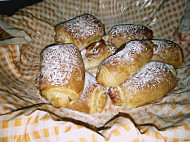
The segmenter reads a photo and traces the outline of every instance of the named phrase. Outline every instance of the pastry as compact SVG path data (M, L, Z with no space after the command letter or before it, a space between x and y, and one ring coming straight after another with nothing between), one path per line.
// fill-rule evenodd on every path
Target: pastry
M82 57L85 65L85 69L88 70L89 70L97 68L97 67L102 60L109 56L113 54L117 49L113 44L106 42L104 40L100 40L91 44L81 51Z
M113 43L118 48L123 44L131 40L137 40L148 39L152 39L153 37L153 33L150 29L143 25L124 24L120 24L122 25L116 25L112 27L110 31L103 37L104 40Z
M176 68L179 68L182 64L182 60L183 62L182 57L183 59L182 55L181 46L176 43L172 41L159 39L152 39L154 40L150 40L157 46L153 46L153 56L151 60L154 61L161 61L172 65Z
M88 72L86 70L85 77L85 86L83 92L78 100L71 101L68 106L68 108L78 111L83 112L90 114L95 113L101 113L104 108L106 104L107 100L107 90L96 82L95 78Z
M55 26L55 31L56 35L54 39L55 43L71 43L75 44L81 51L83 49L92 43L101 39L105 34L105 28L104 24L99 21L95 16L88 14L83 14L78 16L77 16L72 19L60 23Z
M116 53L110 56L105 59L99 64L96 78L97 82L101 85L105 87L115 86L117 85L129 77L142 67L145 64L151 60L153 53L152 44L150 41L144 40L136 40L123 44L116 52Z
M114 105L123 106L127 107L128 108L133 108L144 105L153 101L161 98L164 96L174 88L175 88L177 84L176 75L176 71L174 67L173 66L166 63L154 61L151 61L143 66L142 68L133 75L127 79L123 82L116 86L112 87L109 88L109 94L112 101Z
M39 84L41 95L56 107L65 107L70 102L68 101L76 100L79 98L83 91L84 86L85 74L85 70L84 65L80 51L74 44L61 44L57 45L51 45L43 50L41 54L41 74Z

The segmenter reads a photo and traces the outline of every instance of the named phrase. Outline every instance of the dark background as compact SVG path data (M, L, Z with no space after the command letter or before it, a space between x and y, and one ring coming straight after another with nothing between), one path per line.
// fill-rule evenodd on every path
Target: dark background
M8 1L0 1L0 14L3 14L11 16L12 15L16 12L21 8L25 8L23 7L28 6L42 1L44 0L8 0L10 1L6 0Z

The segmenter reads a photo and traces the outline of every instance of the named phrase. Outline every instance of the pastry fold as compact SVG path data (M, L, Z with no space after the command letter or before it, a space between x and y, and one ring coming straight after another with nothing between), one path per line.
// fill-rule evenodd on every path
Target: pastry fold
M117 49L114 45L108 42L105 42L104 40L100 40L91 44L81 51L82 57L85 65L85 69L88 70L96 69L100 62L107 57L113 54Z
M176 87L177 83L176 76L176 71L174 67L173 66L166 63L161 62L151 61L143 66L140 70L130 77L123 82L116 86L112 87L109 88L109 95L111 99L113 104L119 106L124 106L128 108L133 108L141 106L150 103L155 100L159 99L163 97L169 92Z
M96 82L95 78L87 71L86 70L85 77L85 86L83 92L78 100L71 101L68 106L68 108L78 111L88 113L86 114L98 113L102 112L106 104L107 100L107 90Z

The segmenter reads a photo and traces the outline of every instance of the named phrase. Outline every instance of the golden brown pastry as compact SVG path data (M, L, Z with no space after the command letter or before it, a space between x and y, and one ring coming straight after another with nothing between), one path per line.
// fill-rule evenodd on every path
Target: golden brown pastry
M128 108L132 108L144 105L153 101L161 98L164 96L174 88L176 87L177 83L177 81L175 77L176 76L176 72L173 66L162 62L151 61L145 65L138 71L133 75L117 86L111 87L109 89L109 94L112 101L114 105L123 106L127 107Z
M99 65L97 74L96 79L99 84L105 87L115 86L117 85L129 77L142 67L145 64L151 60L153 53L152 44L150 41L142 40L134 40L122 45L115 54L112 55L103 60Z
M84 112L89 114L96 113L101 113L104 108L106 104L107 100L107 93L106 89L97 83L95 79L90 73L86 71L85 76L85 86L82 94L78 100L71 101L67 107L77 111Z
M106 42L104 40L100 40L91 44L81 51L82 57L85 65L85 69L88 70L94 69L97 68L97 67L102 60L114 53L117 49L113 44Z
M150 29L143 25L124 24L120 24L122 25L117 25L113 26L109 32L103 37L104 40L113 43L118 48L123 44L131 40L135 40L152 39L153 37L153 33Z
M172 65L176 68L179 68L182 64L183 58L182 60L183 56L182 58L182 53L180 45L179 45L172 41L159 39L153 39L155 40L150 40L157 46L153 46L153 56L151 60L154 61L161 61Z
M101 39L105 34L105 27L95 16L88 14L83 14L66 21L62 22L55 26L55 30L56 34L55 39L54 38L55 43L72 43L74 44L81 50L88 46L90 44Z
M61 44L59 45L52 45L44 49L41 54L41 70L40 83L39 81L41 95L56 107L66 107L69 102L69 101L78 99L82 93L84 86L85 74L85 70L84 65L80 51L75 45L71 44Z

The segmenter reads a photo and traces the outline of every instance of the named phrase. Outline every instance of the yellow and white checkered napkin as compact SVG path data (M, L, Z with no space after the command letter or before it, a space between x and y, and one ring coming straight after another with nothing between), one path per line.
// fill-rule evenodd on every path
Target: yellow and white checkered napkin
M22 9L15 14L10 16L0 15L0 27L14 37L13 38L0 41L0 132L0 141L4 142L11 141L33 141L37 142L46 141L95 141L101 142L108 141L134 141L190 141L190 120L189 116L190 112L190 86L189 82L190 78L190 29L181 30L180 24L185 12L186 8L189 4L187 1L173 0L168 1L164 0L93 0L80 0L76 1L58 0L44 0L44 1ZM154 33L154 38L172 40L182 45L184 60L183 66L178 71L179 84L172 92L162 99L154 103L130 110L125 108L112 106L109 99L108 104L103 112L95 114L89 115L64 108L57 109L42 98L39 94L36 82L40 73L39 65L39 61L40 54L44 47L53 43L54 34L54 26L61 22L72 18L83 13L91 13L104 23L107 31L114 25L123 23L132 24L142 24L152 29ZM185 23L188 28L189 23Z

